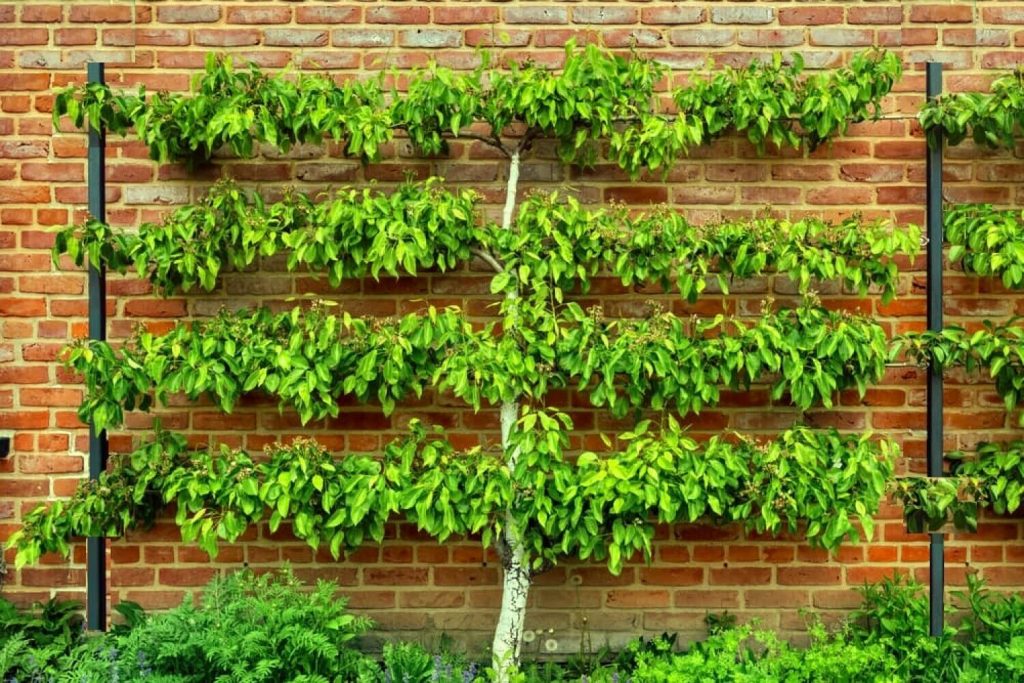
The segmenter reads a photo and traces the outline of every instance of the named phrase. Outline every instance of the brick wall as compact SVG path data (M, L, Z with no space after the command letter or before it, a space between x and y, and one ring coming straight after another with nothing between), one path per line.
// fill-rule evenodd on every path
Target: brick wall
M1024 60L1024 5L1007 2L478 2L139 2L0 3L0 429L15 431L13 456L0 462L0 540L16 527L21 513L41 498L69 495L83 471L88 434L74 415L83 391L54 360L68 339L86 334L85 275L50 266L51 228L83 217L85 136L72 132L54 134L50 122L51 88L83 79L87 60L106 59L111 83L184 90L208 52L225 51L275 69L292 63L349 77L388 66L414 67L433 59L460 69L477 64L477 47L499 45L502 55L558 64L567 38L623 49L634 42L675 69L673 81L707 62L738 64L775 49L800 50L811 68L839 66L853 51L876 43L902 53L907 72L886 104L886 112L915 113L922 100L924 59L946 62L948 89L983 89L994 74ZM728 611L788 630L799 629L804 607L835 614L857 602L850 587L902 570L927 578L927 539L905 535L898 510L889 507L873 543L848 547L832 559L793 538L746 537L736 529L695 526L660 530L654 565L630 564L618 578L595 566L565 565L540 577L530 605L529 629L550 629L564 651L574 649L581 623L614 639L666 630L697 634L706 611ZM925 146L913 121L892 120L854 125L848 136L806 157L790 152L761 159L739 139L730 136L680 162L667 181L630 182L606 165L583 172L562 167L542 145L522 171L526 187L566 188L592 203L615 199L640 207L664 201L698 219L747 214L769 205L781 214L841 216L854 211L906 221L923 221ZM499 597L497 566L473 541L438 546L397 522L389 541L336 563L281 533L253 535L210 560L198 549L179 544L173 522L110 544L111 600L132 599L154 608L175 605L187 591L242 563L265 568L290 561L301 576L335 578L381 629L430 639L444 632L466 639L486 639ZM449 158L417 159L400 143L390 146L383 162L363 169L331 148L304 148L249 161L225 159L191 177L180 167L154 165L135 141L109 141L109 218L122 226L156 218L170 206L196 200L215 177L233 176L272 194L291 182L309 192L342 183L394 184L408 174L421 178L433 174L482 189L496 211L505 168L475 144L454 143ZM350 282L335 291L308 277L287 275L277 259L255 274L229 274L214 294L160 299L135 278L112 278L109 288L110 336L123 339L139 322L164 329L181 317L210 315L223 306L286 305L287 298L312 293L339 300L353 314L395 315L419 306L419 301L462 305L475 315L486 315L488 278L482 269L396 281ZM274 439L311 433L336 449L373 450L415 416L445 425L465 444L495 437L496 411L474 414L429 397L383 417L371 407L347 406L339 418L305 428L269 403L249 399L230 417L208 404L160 411L165 426L190 433L196 445L221 441L256 449ZM810 410L808 423L884 432L904 443L908 469L923 469L924 390L921 371L898 367L862 401L844 394L834 411ZM1019 519L988 519L973 536L952 536L946 548L949 581L961 585L966 572L978 569L997 587L1024 585L1024 550ZM948 151L947 200L1017 204L1024 165L1011 156L963 147ZM1009 438L1016 433L988 381L954 374L947 383L947 448L970 447L980 439ZM757 387L689 420L698 435L733 429L770 435L799 418L792 409L769 407L766 390ZM948 321L971 324L1024 312L1024 300L989 282L949 272L946 280ZM25 602L53 594L83 598L84 547L77 547L71 562L54 560L7 575L5 593ZM899 299L887 305L826 291L827 305L868 311L894 332L924 325L923 261L903 273ZM727 299L709 295L692 307L664 298L677 313L756 312L766 295L787 296L792 286L772 279L739 283ZM572 413L584 439L625 426L572 397L558 396ZM648 295L630 295L608 280L594 288L611 314L639 311ZM116 451L145 436L152 417L136 413L110 441Z

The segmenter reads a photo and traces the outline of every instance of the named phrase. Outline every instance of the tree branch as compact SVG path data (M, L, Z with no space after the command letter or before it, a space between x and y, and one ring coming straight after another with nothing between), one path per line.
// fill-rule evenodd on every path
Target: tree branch
M503 265L490 253L478 247L474 247L470 249L471 253L487 263L496 273L500 273L504 271Z

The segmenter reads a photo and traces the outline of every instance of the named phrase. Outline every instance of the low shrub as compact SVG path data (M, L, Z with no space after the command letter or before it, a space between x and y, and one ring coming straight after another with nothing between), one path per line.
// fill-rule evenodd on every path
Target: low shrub
M7 683L483 683L491 679L490 671L460 654L447 651L435 652L413 643L387 643L379 660L360 653L352 641L371 627L370 620L349 614L333 583L321 582L307 591L289 570L259 575L246 570L212 581L198 601L189 600L169 612L147 615L130 602L119 606L124 624L103 635L85 636L76 604L52 601L23 612L0 599L0 681ZM796 647L754 624L736 626L731 615L708 618L709 636L680 653L672 634L650 640L638 639L617 655L606 648L578 655L567 662L527 662L515 676L515 683L720 683L971 683L1024 680L1024 598L994 593L973 577L951 608L946 631L941 638L928 637L928 604L924 586L900 576L862 588L863 603L839 629L830 631L813 619L809 627L809 646Z

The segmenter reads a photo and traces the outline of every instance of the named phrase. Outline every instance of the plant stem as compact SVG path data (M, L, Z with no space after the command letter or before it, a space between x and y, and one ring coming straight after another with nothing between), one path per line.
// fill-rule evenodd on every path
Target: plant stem
M498 683L508 683L511 673L518 667L525 618L526 604L531 580L529 568L526 564L520 533L511 510L505 510L504 525L498 543L504 570L501 606L492 648L492 663ZM514 477L519 454L519 450L511 445L513 431L519 415L519 399L504 400L500 409L502 446L506 456L506 465ZM502 229L510 231L515 207L520 167L520 153L518 149L511 152L506 198L502 219ZM506 333L517 323L516 301L519 295L518 287L508 292L507 297Z

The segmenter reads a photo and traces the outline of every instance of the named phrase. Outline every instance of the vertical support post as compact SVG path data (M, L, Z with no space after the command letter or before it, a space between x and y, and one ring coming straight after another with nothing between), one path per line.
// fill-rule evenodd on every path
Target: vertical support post
M943 327L943 246L944 242L943 223L943 138L940 130L935 137L928 142L926 167L927 241L927 327L929 331L941 331ZM940 478L943 474L944 443L943 420L943 378L941 369L932 361L928 367L927 390L927 476ZM942 635L944 615L944 534L932 532L930 536L929 561L930 635L937 636ZM942 63L928 62L926 66L926 96L930 101L942 93Z
M87 541L87 625L90 630L105 630L107 619L106 539L102 537L89 537ZM88 211L95 220L105 221L105 130L95 130L90 127L88 134ZM90 263L88 265L88 290L89 336L91 340L106 340L106 276L104 263ZM107 465L108 448L106 431L97 432L94 423L90 423L89 434L89 478L96 481ZM88 83L104 84L105 80L104 63L87 64Z

